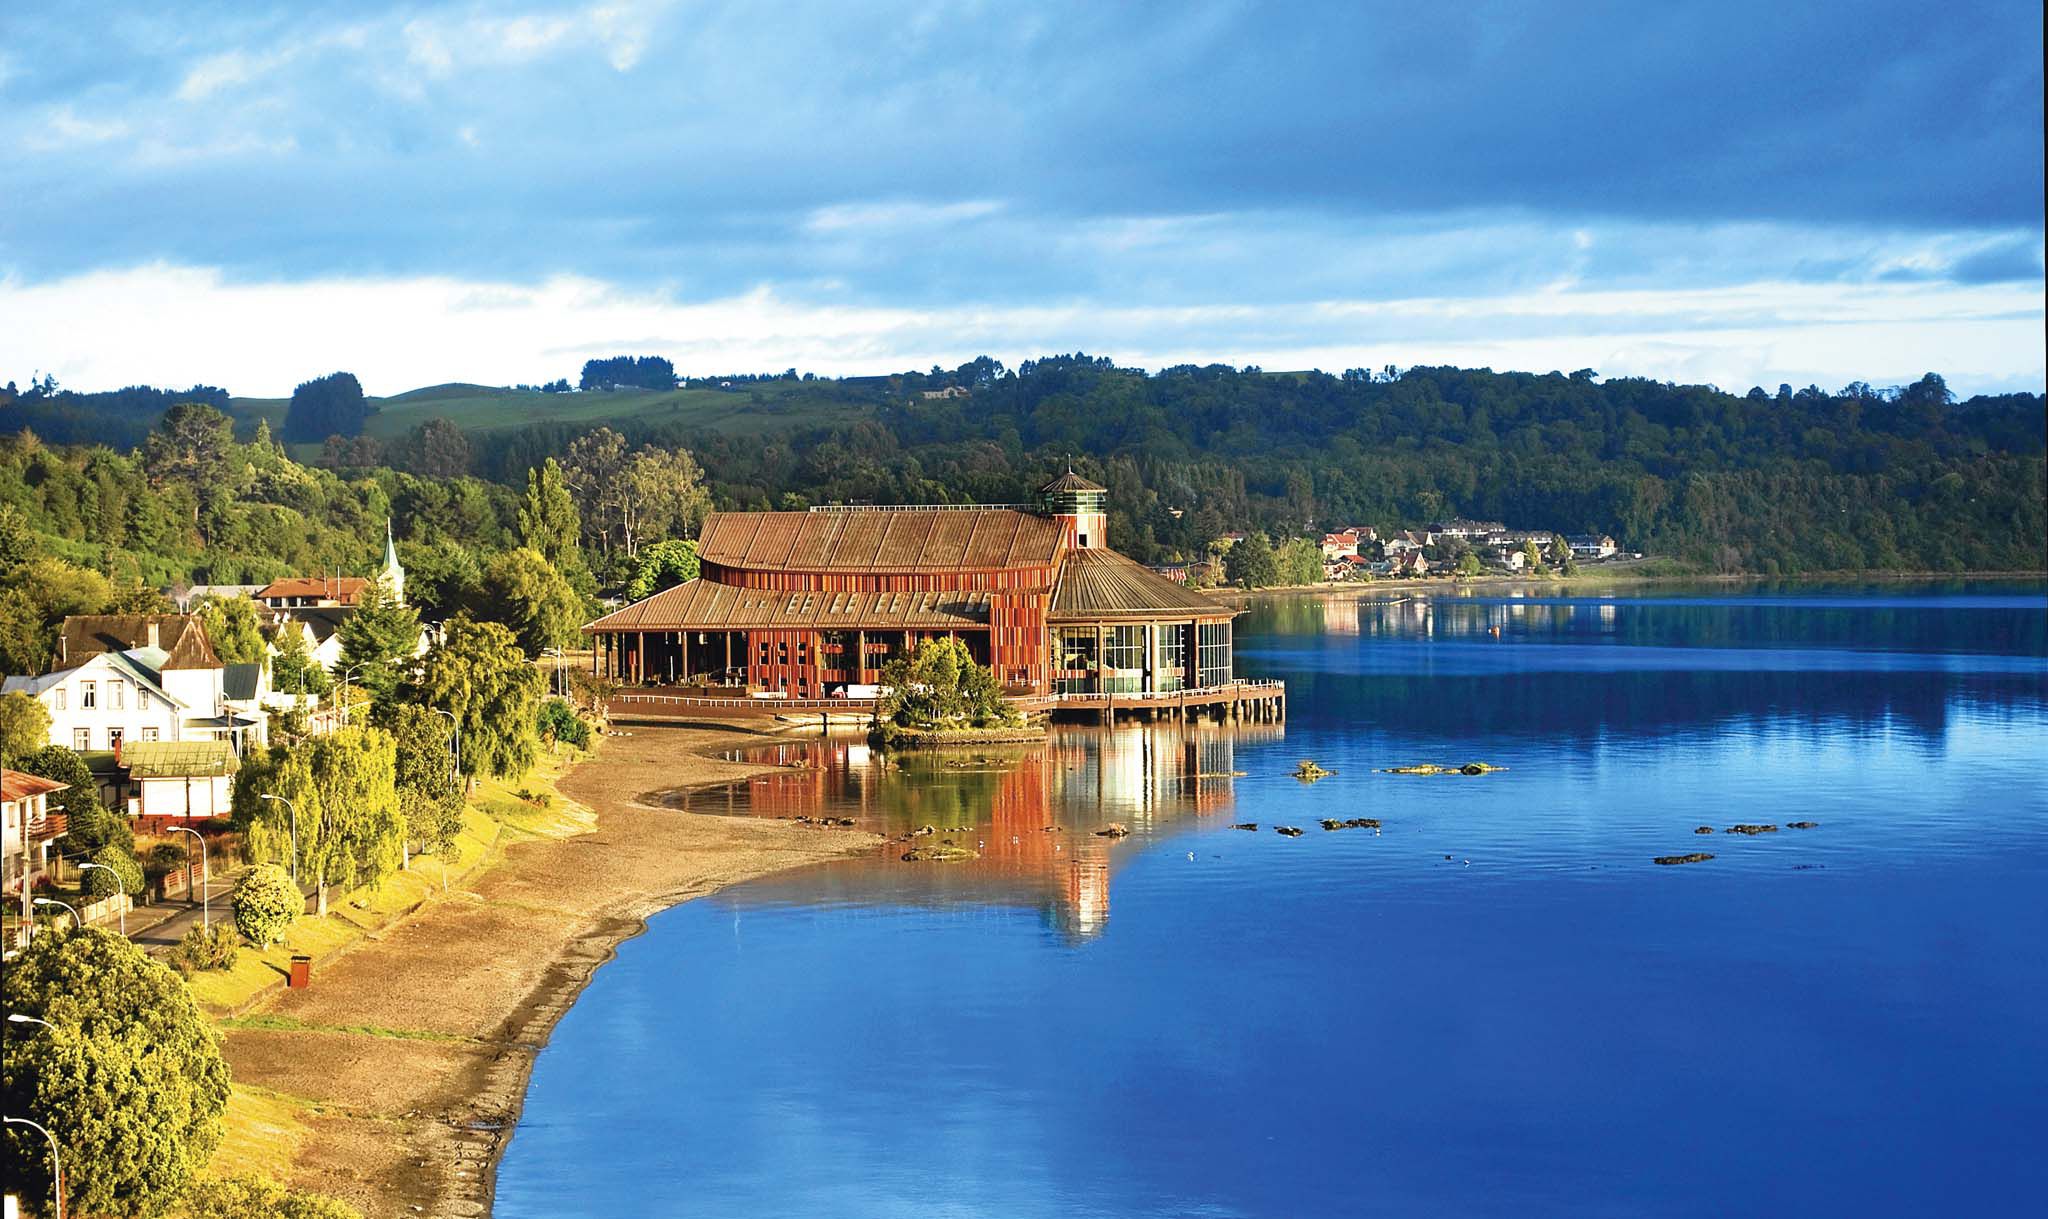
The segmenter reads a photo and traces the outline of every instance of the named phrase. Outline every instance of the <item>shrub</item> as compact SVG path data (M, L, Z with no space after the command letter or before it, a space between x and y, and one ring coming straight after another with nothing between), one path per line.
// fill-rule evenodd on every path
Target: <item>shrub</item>
M571 704L562 698L549 698L540 705L537 717L537 727L542 738L580 748L587 747L590 739L590 725L580 718Z
M150 876L161 877L180 870L186 866L190 853L182 844L164 841L150 846L146 855L144 869Z
M304 898L283 868L264 864L252 870L237 887L232 902L235 925L248 940L260 948L279 941L304 909Z
M208 1177L197 1180L186 1195L185 1204L189 1219L362 1219L361 1212L343 1202L325 1195L292 1189L265 1178L244 1175L232 1177Z
M232 968L238 956L240 944L237 929L224 922L209 928L197 925L191 927L169 955L169 964L188 977L192 972L204 970L224 970Z
M104 869L110 869L119 876L119 889L132 896L143 892L145 881L143 871L129 851L115 843L108 843L93 853L91 862L100 866L83 870L82 887L89 897L102 898L113 896L117 892L116 877Z

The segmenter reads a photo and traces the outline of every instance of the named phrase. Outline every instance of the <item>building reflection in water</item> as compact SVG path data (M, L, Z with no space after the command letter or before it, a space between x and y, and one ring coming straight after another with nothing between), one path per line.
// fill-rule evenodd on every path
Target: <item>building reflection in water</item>
M1242 723L1058 728L1045 743L882 753L855 737L808 738L737 755L781 767L735 784L676 796L675 805L693 812L780 818L852 817L858 826L892 839L873 857L831 867L827 887L871 896L879 889L909 901L968 906L1035 904L1070 939L1085 940L1101 933L1109 919L1112 876L1119 858L1192 819L1226 815L1234 806L1235 748L1241 741L1279 738L1284 726ZM952 864L909 864L899 860L908 843L897 840L926 824L937 828L927 841L952 842L979 850L980 859ZM1113 823L1129 829L1129 839L1104 838L1095 832Z

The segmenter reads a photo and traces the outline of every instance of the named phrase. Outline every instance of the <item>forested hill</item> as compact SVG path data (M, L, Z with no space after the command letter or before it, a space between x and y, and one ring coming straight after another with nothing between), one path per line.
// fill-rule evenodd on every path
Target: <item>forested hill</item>
M1630 548L1681 558L1704 569L1779 574L1826 569L2036 570L2045 566L2044 459L2048 438L2041 395L2020 394L1955 401L1934 375L1905 388L1730 392L1637 379L1432 368L1336 375L1188 366L1148 374L1084 356L1059 356L1008 369L986 358L947 372L842 380L771 377L694 380L675 389L635 388L574 393L451 387L381 399L362 436L293 450L356 478L390 467L430 481L467 473L505 485L594 427L608 424L636 443L692 451L721 507L791 506L823 502L1017 501L1066 461L1110 486L1115 545L1144 560L1193 555L1227 528L1296 534L1335 524L1411 526L1454 513L1503 520L1515 526L1612 533ZM260 420L281 421L284 403L236 399L230 407L246 433ZM36 422L0 403L0 432ZM138 408L162 401L125 391Z

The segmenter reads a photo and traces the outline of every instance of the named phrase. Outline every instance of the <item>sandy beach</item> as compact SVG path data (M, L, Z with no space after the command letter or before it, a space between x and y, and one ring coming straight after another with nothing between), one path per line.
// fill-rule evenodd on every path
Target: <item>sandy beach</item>
M590 977L653 913L732 883L865 850L879 839L857 829L825 830L788 822L681 814L652 802L667 791L734 780L765 768L721 760L719 752L772 738L767 726L638 727L605 739L600 752L561 780L561 790L597 813L596 828L585 835L512 844L501 861L350 951L321 964L308 991L276 991L227 1029L227 1051L236 1083L310 1103L309 1132L296 1157L294 1183L346 1199L370 1217L487 1215L496 1160L518 1117L534 1056Z

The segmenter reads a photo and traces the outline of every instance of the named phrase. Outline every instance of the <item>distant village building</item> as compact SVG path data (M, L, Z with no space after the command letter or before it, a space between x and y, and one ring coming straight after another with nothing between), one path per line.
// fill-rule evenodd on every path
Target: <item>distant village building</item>
M57 842L67 831L65 815L48 809L48 796L68 788L64 783L10 769L0 770L0 889L26 906L31 889L49 871Z
M1445 537L1466 540L1485 537L1506 531L1504 522L1473 520L1462 517L1429 525L1427 531L1430 541Z
M354 607L371 581L363 577L287 577L274 581L257 592L256 599L265 607L275 610L291 610L305 608Z
M957 386L951 386L938 390L921 391L920 396L923 400L933 400L963 398L969 397L970 393L965 387Z
M721 512L708 517L699 540L700 576L587 624L599 668L630 682L723 684L774 697L811 698L872 692L884 665L931 638L955 638L1008 689L1018 694L1158 694L1232 685L1232 621L1237 611L1108 549L1103 487L1069 471L1043 486L1036 510L972 505L824 508L801 512Z
M172 600L180 612L191 612L195 604L210 599L257 598L265 586L257 584L204 584L191 586L180 592L174 587L171 591Z
M1615 539L1607 535L1569 535L1566 540L1574 556L1583 559L1602 559L1611 557L1618 552L1618 545Z

